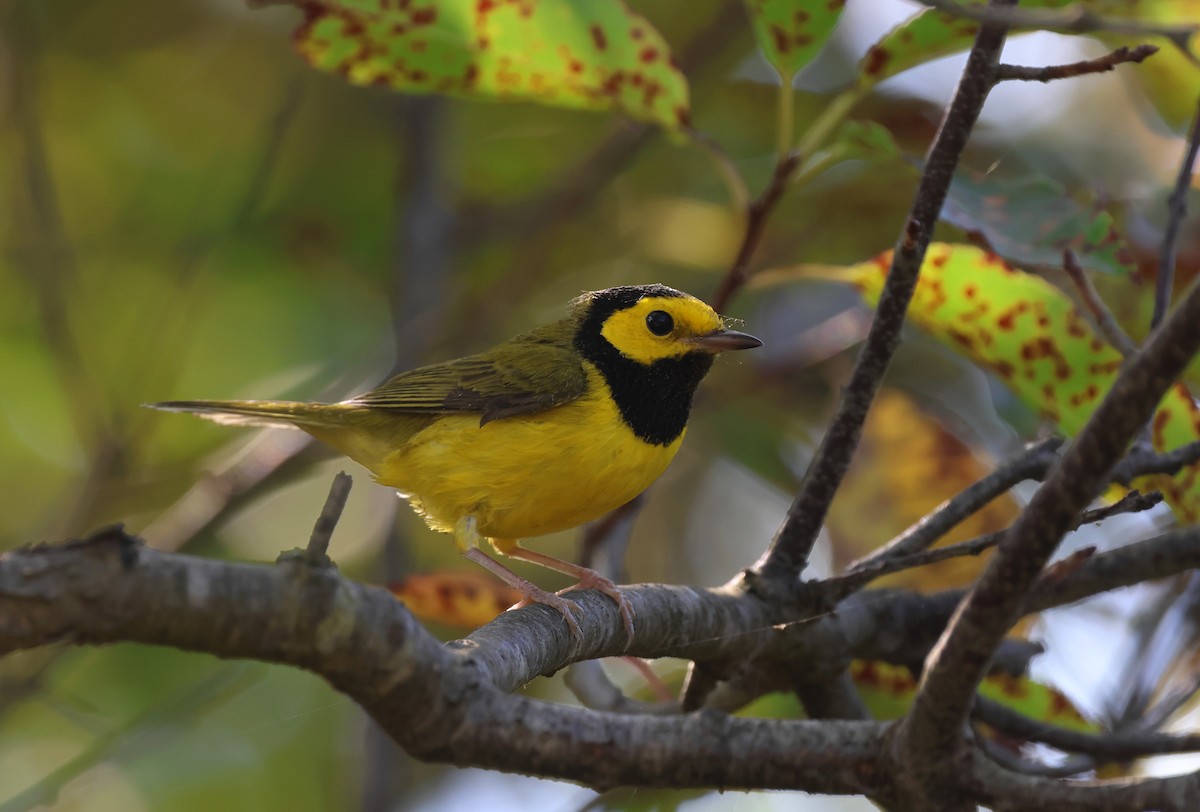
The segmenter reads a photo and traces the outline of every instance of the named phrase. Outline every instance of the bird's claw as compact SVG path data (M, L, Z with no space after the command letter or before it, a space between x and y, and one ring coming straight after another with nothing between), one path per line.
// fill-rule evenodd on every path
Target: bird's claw
M561 613L572 635L578 642L582 642L583 636L579 624L574 615L575 604L557 594L548 592L531 585L522 589L524 598L511 608L517 609L536 604L544 605L557 610Z
M632 644L634 633L634 623L635 611L632 605L613 581L592 570L585 570L581 575L578 583L559 592L559 596L566 592L582 589L594 589L601 592L609 597L617 604L627 636L626 649Z

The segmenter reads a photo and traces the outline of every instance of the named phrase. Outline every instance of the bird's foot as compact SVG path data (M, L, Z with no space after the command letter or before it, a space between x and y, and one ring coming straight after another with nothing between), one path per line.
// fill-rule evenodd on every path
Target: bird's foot
M557 610L561 613L574 638L581 643L583 638L579 624L574 615L575 604L557 594L543 590L528 582L516 587L524 595L523 599L511 608L516 609L536 604L544 605Z
M635 612L632 605L613 581L590 569L581 568L578 583L559 592L558 594L580 589L596 589L609 597L616 603L622 619L627 636L627 646L632 643L634 632L634 620Z
M542 604L558 610L562 615L574 638L581 643L583 638L580 627L573 613L574 603L553 593L543 590L488 556L476 547L470 546L463 551L465 557L479 564L490 571L511 587L524 595L523 599L512 608L520 608L534 604ZM474 531L474 523L472 519L469 523L461 523L464 528L470 531Z

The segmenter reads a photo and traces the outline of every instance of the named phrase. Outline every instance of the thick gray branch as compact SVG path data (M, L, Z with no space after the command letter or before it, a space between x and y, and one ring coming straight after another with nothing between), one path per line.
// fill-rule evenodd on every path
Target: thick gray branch
M795 788L820 793L864 794L885 802L897 797L884 746L890 725L866 721L784 721L733 717L710 709L676 716L638 716L556 706L507 693L498 686L551 661L541 650L573 645L557 614L540 606L505 614L498 624L450 646L439 645L388 592L342 579L331 566L312 566L296 555L274 566L223 563L148 549L118 530L108 530L86 541L16 550L0 557L0 654L60 641L97 644L131 641L294 665L314 671L361 704L401 746L419 758L561 778L596 786ZM638 646L677 647L684 651L714 650L708 633L755 640L762 613L754 596L650 586L629 590L639 611ZM1196 791L1193 778L1082 787L1038 777L1016 776L977 758L956 781L968 795L985 803L1051 792L1062 810L1091 808L1102 799L1134 800L1156 808L1170 808ZM619 620L607 597L585 592L579 596L585 632L597 632L597 648L620 648ZM566 651L555 668L581 653ZM611 642L598 629L604 624L613 630ZM787 635L772 633L768 641L785 640Z

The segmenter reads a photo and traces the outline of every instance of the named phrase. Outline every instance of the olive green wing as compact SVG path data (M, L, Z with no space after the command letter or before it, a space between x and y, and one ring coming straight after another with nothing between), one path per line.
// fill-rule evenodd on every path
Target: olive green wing
M486 353L402 372L371 391L346 402L351 404L415 414L481 413L480 426L493 420L540 412L580 397L587 389L587 377L578 355L569 342L535 334L528 334L514 339Z

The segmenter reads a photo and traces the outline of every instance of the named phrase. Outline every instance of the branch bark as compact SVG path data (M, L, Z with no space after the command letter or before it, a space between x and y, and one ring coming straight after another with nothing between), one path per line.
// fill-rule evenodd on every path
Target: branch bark
M759 577L752 581L752 587L770 594L778 583L788 592L806 565L829 508L858 444L867 413L900 340L900 334L922 263L957 164L988 94L994 84L1000 51L1005 39L1005 29L985 26L977 37L958 88L931 147L907 221L895 247L892 262L868 336L838 405L837 411L809 469L801 489L768 549L753 569ZM1016 0L993 0L993 6L1007 6Z
M944 633L927 668L911 714L898 729L893 751L900 763L915 771L913 792L934 792L950 771L961 768L966 748L965 725L979 680L983 677L997 644L1019 616L1031 588L1076 515L1098 494L1134 436L1152 415L1157 404L1200 347L1200 290L1194 286L1176 312L1123 368L1111 390L1059 464L1006 535L998 551Z
M322 676L361 705L408 752L420 758L567 779L595 786L791 788L820 793L863 794L889 804L898 798L885 747L890 724L871 721L784 721L733 717L711 709L671 716L638 716L556 706L507 693L519 686L518 678L546 666L539 649L568 650L572 642L553 611L537 606L509 613L467 640L441 646L386 591L342 579L332 567L313 567L296 555L272 566L224 563L148 549L116 528L85 540L16 550L0 558L0 653L52 643L97 644L130 641L293 665ZM992 804L1051 799L1063 810L1160 808L1176 810L1197 797L1197 777L1068 785L1045 777L1013 774L976 756L954 783L979 802ZM763 614L752 596L654 586L629 589L641 619L637 630L667 649L673 638L687 655L715 643L701 638L723 623L727 633L752 633ZM586 630L598 615L615 631L620 625L611 601L596 592L579 594ZM597 648L619 649L621 633Z

